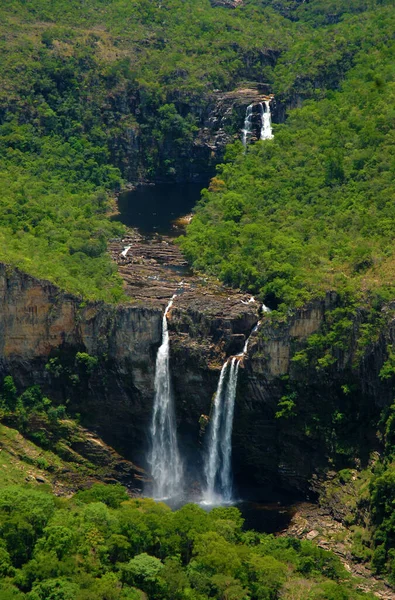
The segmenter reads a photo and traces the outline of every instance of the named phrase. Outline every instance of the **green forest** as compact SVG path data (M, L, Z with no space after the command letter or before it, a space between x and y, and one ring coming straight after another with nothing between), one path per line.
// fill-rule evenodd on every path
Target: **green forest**
M375 596L358 591L358 581L350 576L336 556L307 541L261 534L243 529L243 520L237 508L215 508L209 514L195 504L188 504L175 512L162 503L147 499L129 499L125 489L118 485L95 484L90 490L80 491L70 499L54 497L46 491L25 487L11 486L0 489L0 595L3 600L140 600L148 598L159 600L273 600L280 598L291 600L372 600Z
M274 139L252 145L244 156L240 142L229 147L225 164L218 167L218 174L201 200L182 246L196 267L217 275L226 282L258 294L276 307L302 306L306 301L322 296L328 290L385 300L393 297L394 172L395 74L394 11L383 9L366 22L366 38L373 46L358 51L353 58L353 63L337 89L314 88L306 84L302 88L307 97L302 108L291 111L285 124L274 126ZM274 72L279 72L273 88L287 95L295 84L289 82L289 64L284 56L279 61ZM371 26L380 34L380 40L371 35ZM308 53L305 45L297 51Z
M0 9L1 52L0 79L0 164L2 196L0 223L0 259L17 266L34 275L52 280L63 288L87 297L115 301L123 299L122 284L106 252L107 240L122 234L122 226L107 219L114 207L110 197L126 180L151 179L176 173L177 163L182 162L196 132L195 118L187 112L189 103L204 104L204 92L213 88L231 89L240 78L261 78L264 74L264 51L261 47L260 32L264 28L267 48L283 49L290 25L279 15L250 7L240 14L210 8L209 0L185 3L179 0L158 4L149 1L125 2L48 0L34 2L14 1L3 3Z
M254 85L269 89L283 118L273 124L274 138L243 146L240 137L243 116L233 114L227 133L234 139L195 208L192 221L177 243L196 272L252 294L274 310L267 318L270 327L283 323L299 308L334 291L338 300L320 330L290 349L291 368L299 373L293 382L286 374L277 386L284 392L273 414L279 429L287 419L337 471L325 491L347 507L345 522L351 533L351 559L395 585L395 405L379 405L355 382L366 357L394 315L395 277L395 8L393 0L244 0L234 9L203 0L0 0L0 262L51 282L81 299L117 304L129 302L121 276L107 249L111 240L122 238L127 229L116 219L118 194L130 184L190 181L192 174L209 172L196 155L196 143L215 95ZM71 394L85 399L98 359L81 347L64 373L69 385L64 404L50 400L42 387L16 384L10 374L2 381L0 397L0 600L360 600L374 598L361 580L350 575L338 557L309 541L248 531L237 508L217 508L209 512L191 503L177 510L145 498L132 498L121 485L79 485L65 496L59 496L45 483L26 484L25 470L13 469L2 440L20 434L34 446L34 465L46 474L71 467L60 459L65 456L64 438L76 436L79 416L66 413ZM392 343L379 351L378 379L394 389L395 349ZM61 386L62 364L47 356L41 380ZM368 451L379 448L373 459L352 470L370 434ZM335 379L352 344L356 349L347 372ZM74 471L94 476L95 464L77 464ZM20 377L29 379L30 363Z
M212 7L208 0L132 1L12 0L0 6L1 53L0 78L0 165L2 196L0 223L0 259L84 296L115 302L125 300L121 281L105 250L109 239L122 235L122 225L108 218L114 210L113 195L126 181L169 180L184 176L198 128L198 116L212 90L228 91L249 81L269 83L278 101L290 106L303 102L303 108L290 112L285 124L276 126L274 141L253 146L244 157L240 143L230 148L211 190L204 198L182 246L195 267L274 300L274 304L298 304L330 287L360 287L378 292L391 278L392 181L393 69L394 10L392 1L366 0L297 2L248 0L235 10ZM197 251L204 244L203 256Z

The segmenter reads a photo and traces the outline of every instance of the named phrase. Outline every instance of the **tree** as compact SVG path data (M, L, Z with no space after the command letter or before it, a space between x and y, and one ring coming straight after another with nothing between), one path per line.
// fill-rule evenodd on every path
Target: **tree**
M101 502L112 508L119 508L122 502L127 501L129 497L125 488L121 484L108 485L96 483L88 490L79 491L74 498L84 503Z
M252 555L247 564L248 580L250 584L249 586L257 600L274 600L278 597L278 593L286 579L287 568L285 564L270 556L262 556Z
M32 590L28 596L29 600L77 600L77 596L79 588L80 587L76 584L63 579L49 579L44 582L34 585Z
M10 376L6 376L3 381L2 391L0 401L6 408L10 410L14 410L16 406L17 398L17 390L13 378Z
M148 594L154 596L158 594L161 588L161 583L159 575L163 568L163 563L157 558L144 553L143 553L136 556L125 565L122 565L122 580L130 585L140 588Z

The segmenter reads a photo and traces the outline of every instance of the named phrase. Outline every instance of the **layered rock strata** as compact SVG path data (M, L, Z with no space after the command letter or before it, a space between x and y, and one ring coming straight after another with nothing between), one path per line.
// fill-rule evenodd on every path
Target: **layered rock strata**
M144 467L154 391L155 356L161 341L161 322L164 308L174 293L178 294L168 316L171 350L171 368L182 454L197 470L190 475L199 484L202 453L205 447L205 432L221 368L227 357L239 353L258 320L262 323L250 340L248 352L240 368L233 437L233 460L236 482L254 495L278 488L309 495L313 476L332 466L337 450L331 446L331 432L326 422L320 423L321 417L344 410L354 421L344 435L354 436L356 466L376 443L374 428L378 413L392 398L391 383L380 381L379 372L386 358L387 346L395 340L395 327L390 317L388 327L356 362L357 346L352 333L348 350L337 351L336 363L328 374L301 367L293 359L296 350L303 348L308 338L319 330L339 301L335 294L297 310L282 322L277 322L246 294L226 288L216 281L190 273L181 254L168 238L157 237L148 241L132 231L126 239L112 241L111 251L125 280L125 288L130 297L129 303L116 307L98 303L82 303L80 299L63 292L49 282L38 280L4 265L0 265L0 375L13 374L19 389L38 383L53 399L66 404L73 414L80 413L83 424L99 434L120 453ZM99 358L92 372L84 371L75 359L78 351ZM290 388L295 407L286 418L278 416L280 400L288 397ZM358 329L363 313L355 316L354 334ZM49 363L50 359L58 361L53 369Z
M173 263L182 262L178 248L169 253L172 259L163 250L170 241L160 240L146 246L147 254L138 256L137 248L142 242L136 240L129 254L122 256L124 245L132 239L112 243L112 251L123 265L120 269L125 278L126 290L131 296L130 303L116 307L99 303L84 303L78 298L63 292L49 282L39 280L4 265L0 265L0 375L12 374L19 388L23 389L33 384L39 384L52 398L67 405L71 412L80 414L84 423L99 434L119 451L140 464L144 464L154 392L154 377L156 352L161 342L161 321L164 307L175 292L179 294L176 302L185 317L180 333L180 338L193 336L194 330L205 337L205 350L216 364L220 363L219 357L232 347L238 351L257 319L256 306L241 303L249 297L224 288L218 282L208 282L204 278L184 276L184 283ZM86 372L76 360L77 351L99 358L92 372ZM197 439L199 430L199 415L207 406L205 390L201 389L199 394L200 402L194 421ZM199 361L204 371L205 354ZM208 377L214 384L215 372ZM182 410L177 410L179 418L183 420Z

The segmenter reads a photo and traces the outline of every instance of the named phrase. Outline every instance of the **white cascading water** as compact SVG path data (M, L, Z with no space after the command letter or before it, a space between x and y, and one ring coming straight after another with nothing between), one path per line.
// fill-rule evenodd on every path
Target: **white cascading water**
M121 256L126 257L127 254L132 246L130 245L128 245L128 247L127 245L121 253Z
M243 353L227 359L222 368L218 386L215 394L212 419L210 425L210 431L209 444L205 466L206 487L203 493L203 504L208 505L231 503L233 495L231 462L232 450L232 437L234 410L237 387L238 372Z
M252 132L252 114L253 104L249 104L251 105L247 106L244 124L244 126L242 130L242 142L245 149L247 146L248 141L248 137L251 136Z
M272 139L274 137L272 132L271 117L270 104L270 100L265 100L264 103L260 103L261 109L261 125L260 140Z
M228 359L223 365L214 399L213 408L213 413L210 425L210 430L209 445L204 468L206 480L206 488L203 495L203 503L211 505L211 504L220 503L222 499L215 491L217 476L222 463L220 454L221 424L221 417L223 410L223 401L226 386L225 382L229 363Z
M155 394L151 427L151 449L148 460L154 482L153 496L157 499L163 499L175 497L182 492L183 467L178 448L175 416L172 392L169 363L169 348L170 350L167 315L173 303L174 295L167 306L162 321L162 343L157 353L155 377Z
M233 493L232 484L231 456L232 454L232 436L235 400L237 388L238 372L240 364L240 359L236 357L231 358L226 397L224 400L224 413L223 434L221 440L222 466L220 474L220 483L224 502L231 502Z
M251 337L259 327L262 321L258 321L247 340L241 353L226 360L222 368L213 404L213 415L210 423L208 451L206 457L204 472L206 480L206 487L203 493L203 504L212 505L232 502L233 494L231 462L232 450L232 437L234 410L237 389L238 373L241 360L246 356ZM262 312L271 312L268 307L262 305Z

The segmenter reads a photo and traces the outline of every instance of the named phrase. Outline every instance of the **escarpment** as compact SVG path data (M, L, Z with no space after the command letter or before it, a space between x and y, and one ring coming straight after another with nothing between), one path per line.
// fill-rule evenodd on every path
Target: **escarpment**
M233 429L233 466L235 478L245 493L249 490L252 496L260 493L267 494L280 489L309 495L317 489L317 483L328 469L349 467L358 468L367 464L371 451L380 447L376 436L377 426L383 408L392 402L392 384L379 375L388 355L388 346L392 344L395 332L392 308L383 309L385 324L378 332L374 342L363 345L361 335L369 315L369 310L360 309L355 312L346 342L314 352L310 350L312 342L322 338L325 347L325 328L341 302L336 293L328 293L323 300L312 302L279 321L265 313L260 316L260 327L251 334L247 353L241 363ZM200 434L202 443L211 408L210 400L215 392L222 364L226 357L239 353L245 336L236 329L230 344L216 345L214 358L205 326L207 316L199 312L200 321L191 322L192 307L183 306L182 300L172 314L171 322L173 373L181 431L184 435L185 447L190 440L200 411Z
M148 296L150 288L153 296L143 304L140 297L135 298L128 304L115 307L98 302L90 303L61 291L51 283L39 280L1 264L0 271L0 328L1 376L11 374L20 390L37 383L55 400L66 405L74 414L78 413L86 425L96 431L109 443L126 456L141 464L146 452L147 436L154 392L155 360L157 350L161 342L161 327L163 307L180 285L172 279L158 291L156 281L140 275L148 285L145 289ZM213 359L222 352L222 348L240 344L257 319L255 308L241 302L245 295L215 288L208 291L203 281L200 286L205 289L196 291L197 281L188 283L179 293L197 303L196 312L192 314L199 335L208 335ZM78 353L97 357L94 367L88 367L78 360ZM184 327L186 336L192 330L190 316L186 316ZM206 407L204 390L202 390L200 412ZM197 430L199 414L195 420ZM199 293L202 297L199 309ZM130 283L129 289L136 291Z
M80 414L92 428L101 431L108 441L123 450L125 442L130 438L138 440L137 444L141 445L145 439L143 431L147 409L146 405L152 395L152 375L156 349L160 342L161 330L161 313L158 308L114 307L99 303L84 303L78 298L60 291L56 286L1 265L0 270L1 307L0 311L1 351L1 374L12 374L17 384L21 389L33 384L38 384L60 402L68 404L72 410ZM79 371L75 364L75 354L80 351L98 357L98 364L93 373Z
M241 363L233 429L233 463L236 483L252 493L259 488L264 494L277 489L307 493L328 467L363 464L368 452L377 444L374 431L381 409L391 401L391 385L378 376L387 356L387 347L395 338L395 329L391 308L387 309L387 325L373 343L362 349L358 346L358 331L365 318L363 311L356 312L347 348L335 351L334 362L327 368L319 368L320 363L300 359L312 336L318 334L340 300L333 293L298 310L281 322L260 311L260 305L248 296L195 276L180 282L179 277L170 278L163 287L143 275L145 266L140 264L140 291L149 299L143 304L142 297L136 297L128 304L116 307L100 303L85 303L48 282L39 280L4 265L0 265L0 328L1 376L12 375L19 388L38 383L54 400L67 405L72 414L79 414L84 425L99 434L119 452L143 467L154 393L155 359L161 340L161 324L164 306L173 294L177 294L168 316L171 367L181 452L200 467L205 431L222 364L225 359L242 351L246 339L260 318L260 328L251 335L247 354ZM98 358L93 368L89 368L76 358L78 352ZM127 259L119 256L123 245L114 243L112 249L128 272ZM132 255L129 259L129 278L133 259ZM129 279L130 292L136 290Z

